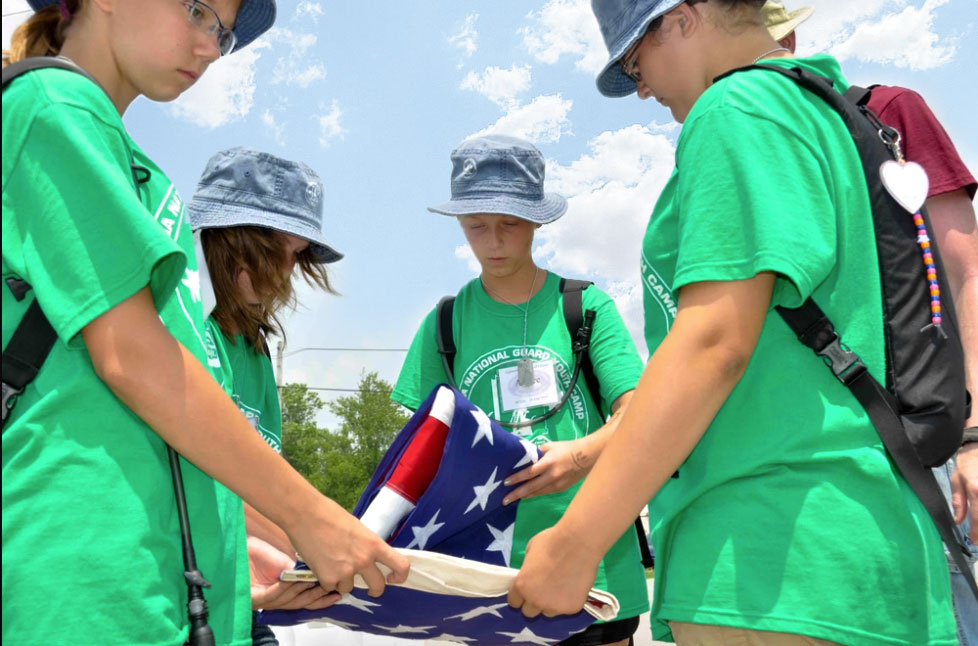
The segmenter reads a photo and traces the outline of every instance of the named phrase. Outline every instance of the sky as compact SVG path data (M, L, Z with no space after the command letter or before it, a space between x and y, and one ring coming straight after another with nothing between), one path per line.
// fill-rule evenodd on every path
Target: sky
M596 90L593 79L607 55L587 0L435 0L422 2L279 1L276 27L251 45L213 64L199 82L175 102L163 105L139 98L124 115L125 124L134 139L167 173L188 201L207 159L218 150L243 145L308 164L323 178L326 238L347 257L329 268L340 297L299 289L300 309L286 318L287 345L283 357L284 381L308 383L328 400L356 387L364 370L394 381L406 349L423 317L443 295L453 293L479 272L456 222L425 210L449 198L450 150L472 134L492 131L524 137L536 144L547 158L546 188L570 199L565 217L538 230L533 250L537 264L565 276L590 279L613 296L644 357L639 269L640 242L655 199L671 171L679 125L655 101L604 98ZM903 85L921 93L945 126L972 172L978 174L978 131L972 121L978 98L975 70L978 66L978 0L814 0L815 15L798 29L799 55L827 51L840 59L851 83ZM26 0L2 1L4 47L14 27L29 14ZM339 352L313 348L353 348Z

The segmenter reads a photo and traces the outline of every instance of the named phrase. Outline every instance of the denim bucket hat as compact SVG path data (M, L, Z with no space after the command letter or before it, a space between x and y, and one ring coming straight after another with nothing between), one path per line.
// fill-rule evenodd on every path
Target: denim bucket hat
M564 214L567 208L566 199L559 195L544 192L545 164L543 156L537 148L525 140L505 135L486 135L465 140L452 153L451 200L427 209L432 212L450 216L472 215L481 213L510 215L538 224L553 222Z
M307 240L317 260L322 263L335 262L344 256L328 244L321 231L323 215L323 185L317 174L304 163L285 160L266 153L239 147L218 152L210 158L200 179L196 191L187 208L193 230L251 225L269 228Z
M236 40L235 46L231 53L238 51L267 31L274 23L276 16L276 5L275 0L241 0L235 20L235 26L233 30ZM48 6L58 4L60 0L27 0L33 10L37 11Z
M621 70L620 60L637 39L643 36L652 21L681 4L685 0L592 0L592 7L609 54L609 60L598 75L596 82L598 89L603 95L611 97L621 97L629 95L637 90L636 82Z

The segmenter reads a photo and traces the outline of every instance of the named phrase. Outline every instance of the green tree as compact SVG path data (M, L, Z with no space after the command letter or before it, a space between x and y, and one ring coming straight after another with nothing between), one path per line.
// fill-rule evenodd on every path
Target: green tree
M361 378L356 395L340 397L326 405L339 419L339 427L333 432L318 427L315 420L325 403L304 384L289 384L283 387L282 396L283 428L283 454L297 470L321 491L351 511L390 444L409 417L399 405L390 400L391 385L378 377L377 373L365 373Z

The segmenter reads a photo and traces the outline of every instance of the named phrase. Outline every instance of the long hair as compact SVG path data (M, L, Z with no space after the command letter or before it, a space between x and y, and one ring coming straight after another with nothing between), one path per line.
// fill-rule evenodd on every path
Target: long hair
M50 5L36 12L16 29L11 36L10 49L3 52L3 66L34 56L53 56L59 54L63 45L66 30L81 7L82 0L62 0L69 15L67 19L63 18L61 7L57 4Z
M257 353L264 352L264 338L271 333L285 339L284 331L277 315L284 308L294 308L297 303L291 275L283 275L282 268L286 260L286 237L275 230L257 226L239 226L233 227L204 229L200 235L217 302L213 315L222 332L229 337L240 333L253 344ZM315 261L311 247L297 254L294 273L300 273L308 284L319 287L328 293L336 294L330 283L325 265ZM258 304L248 303L241 295L237 280L241 268L248 272Z

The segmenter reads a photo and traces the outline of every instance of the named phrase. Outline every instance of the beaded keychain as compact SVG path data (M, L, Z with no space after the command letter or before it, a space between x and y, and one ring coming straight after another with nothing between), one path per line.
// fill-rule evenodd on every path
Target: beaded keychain
M942 326L942 311L940 287L938 280L937 270L931 250L931 240L921 210L927 195L929 182L923 167L913 161L909 162L904 158L900 145L900 134L894 129L884 126L879 129L880 138L890 149L896 159L882 163L880 173L883 184L892 197L912 215L917 232L917 240L925 267L930 297L930 323L921 328L921 332L933 327L944 338L948 337Z

